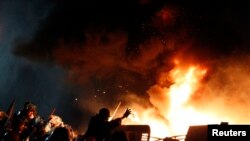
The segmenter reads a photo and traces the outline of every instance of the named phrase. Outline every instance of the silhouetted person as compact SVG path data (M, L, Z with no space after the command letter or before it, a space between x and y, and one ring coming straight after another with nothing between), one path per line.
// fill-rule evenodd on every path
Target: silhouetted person
M48 141L72 141L72 139L70 135L70 131L65 127L59 127L55 128L55 129L51 135L52 136L50 136L45 140Z
M21 110L17 113L13 115L13 121L17 120L21 120L24 121L26 127L27 127L22 133L21 138L25 140L25 139L29 138L31 140L38 140L39 137L43 134L43 130L45 125L45 121L37 114L37 106L30 102L25 102L23 109Z
M22 136L23 131L25 131L27 127L25 126L25 122L21 119L15 119L13 122L12 120L11 127L12 130L7 131L3 138L3 141L23 141Z
M10 129L5 129L8 128L10 127L6 127L8 121L8 117L6 113L2 111L0 111L0 139L4 136L5 132L9 130Z
M100 112L91 118L89 123L88 128L85 135L84 134L83 140L87 141L91 139L91 140L95 139L95 141L109 141L111 136L112 130L121 125L122 119L126 118L127 117L131 114L131 110L129 109L126 110L122 117L114 119L114 120L109 121L110 113L109 109L105 108L102 108L98 111Z
M119 130L117 131L116 131L112 134L111 141L128 141L128 138L125 132L126 131Z

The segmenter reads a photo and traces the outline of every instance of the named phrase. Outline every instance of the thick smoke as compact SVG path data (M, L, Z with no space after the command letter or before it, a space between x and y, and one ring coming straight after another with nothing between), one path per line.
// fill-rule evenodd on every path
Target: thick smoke
M236 28L242 24L234 24L232 21L236 18L230 9L231 4L223 8L224 4L220 3L213 7L213 3L198 3L194 6L189 3L178 3L158 1L117 1L110 0L96 4L98 1L71 2L67 1L57 2L54 10L35 35L33 39L28 41L22 41L15 47L13 51L15 55L25 57L33 61L58 66L67 71L67 78L65 79L72 88L70 98L75 99L75 105L70 107L84 119L83 123L87 123L87 116L83 117L83 115L94 114L99 108L105 106L113 110L118 102L122 100L122 109L128 106L135 107L139 110L146 108L152 109L150 115L155 115L161 120L168 123L168 119L164 117L167 111L162 110L161 106L168 107L168 97L160 94L166 92L168 87L172 85L171 80L167 79L162 80L162 75L167 75L174 66L173 62L175 58L182 60L185 66L193 62L210 68L209 75L203 83L200 90L190 99L191 103L197 107L210 109L211 107L205 104L207 100L211 100L215 102L233 97L237 104L241 103L248 104L242 98L235 95L232 91L238 92L240 96L247 97L244 92L239 92L247 83L244 76L232 76L230 72L237 72L247 76L248 71L244 66L240 65L238 70L231 66L237 64L237 60L232 64L226 61L236 51L242 52L248 42L240 37L242 36ZM149 96L147 93L151 86L157 87L151 93L158 94L149 100ZM235 83L230 81L241 81L242 87L238 89ZM225 103L229 105L236 103L232 100ZM220 84L222 82L227 84L227 86ZM219 86L225 90L221 92ZM230 14L234 17L226 16ZM141 104L141 98L144 104Z
M211 75L209 77L208 81L201 87L201 91L197 92L193 97L191 97L190 101L197 109L201 111L205 111L219 117L223 120L231 122L233 124L245 124L249 123L249 115L247 111L250 105L249 100L250 99L249 94L249 89L248 85L250 84L248 78L250 74L249 69L249 56L233 56L235 57L220 60L219 63L215 63L214 69L216 68L215 72Z

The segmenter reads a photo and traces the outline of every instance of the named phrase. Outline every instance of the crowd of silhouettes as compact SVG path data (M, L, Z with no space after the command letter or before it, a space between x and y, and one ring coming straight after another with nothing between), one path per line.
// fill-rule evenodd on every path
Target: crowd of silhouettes
M58 124L53 122L53 119L56 119L58 123L59 116L52 115L47 119L42 118L37 111L37 106L30 102L25 102L25 103L22 109L11 116L0 110L0 141L128 141L124 132L114 130L118 127L122 125L122 120L126 118L131 114L131 110L127 109L121 117L114 119L110 119L110 110L107 108L100 108L99 112L90 119L86 132L80 134L76 134L73 130L70 125L62 123L62 121Z

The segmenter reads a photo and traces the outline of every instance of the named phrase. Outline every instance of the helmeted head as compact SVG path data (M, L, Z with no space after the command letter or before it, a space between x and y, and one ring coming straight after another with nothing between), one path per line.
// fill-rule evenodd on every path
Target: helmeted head
M110 116L110 112L109 109L105 108L101 108L99 111L99 116L106 121L108 120Z
M31 119L33 119L37 114L37 109L36 105L32 104L34 103L29 102L25 102L24 106L24 110L26 114L27 117Z

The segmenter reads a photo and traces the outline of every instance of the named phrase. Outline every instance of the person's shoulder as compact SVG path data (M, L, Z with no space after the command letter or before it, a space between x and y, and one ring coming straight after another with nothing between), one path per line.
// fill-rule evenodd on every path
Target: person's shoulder
M90 118L94 120L95 119L99 119L100 118L98 114L95 115Z
M91 116L89 122L92 123L96 121L97 119L97 117L96 116L92 116L92 118Z

